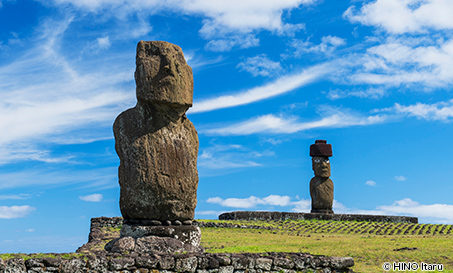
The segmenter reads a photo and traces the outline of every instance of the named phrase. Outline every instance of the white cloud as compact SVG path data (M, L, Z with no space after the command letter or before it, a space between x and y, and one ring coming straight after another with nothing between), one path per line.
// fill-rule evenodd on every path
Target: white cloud
M256 158L274 156L273 152L268 150L257 152L259 151L254 151L246 147L239 145L229 144L231 145L217 145L219 144L200 149L200 153L197 164L199 168L201 168L200 172L204 173L205 169L211 169L215 170L226 169L234 169L252 167L257 167L262 166L260 163L256 162Z
M0 153L2 157L1 163L23 159L36 160L46 162L57 162L68 161L71 157L59 158L51 158L48 151L39 149L39 143L48 142L68 132L75 132L88 124L96 124L97 128L110 127L113 119L124 107L125 102L133 102L133 93L118 90L118 85L133 80L133 71L117 69L98 59L98 63L93 65L88 61L84 64L75 65L72 61L67 60L63 53L59 50L62 37L72 22L72 17L61 22L47 21L38 29L42 36L35 39L25 51L17 52L14 61L0 66L0 88L2 92L2 99L0 103L0 131L4 132L0 136ZM93 130L91 137L99 138L95 134L101 131ZM67 139L77 138L77 134L71 134ZM122 58L118 54L116 63Z
M80 187L93 188L98 190L117 187L117 167L109 167L107 168L99 168L91 170L69 169L62 168L55 171L51 171L47 169L31 170L26 169L15 172L0 173L0 189L25 188L40 187L44 186L48 187L64 185L80 185Z
M344 90L345 91L338 89L331 90L327 93L327 97L332 100L340 99L350 97L366 98L373 99L379 99L386 95L387 93L385 89L383 88L375 88L371 87L365 90L352 90L354 91Z
M0 219L9 219L26 217L28 214L35 210L36 210L36 208L26 205L22 205L24 206L9 206L11 207L5 206L0 206Z
M80 196L79 197L80 199L87 202L101 202L103 198L103 195L101 194L90 194L92 195Z
M346 44L345 40L339 37L328 35L330 36L325 36L321 38L321 43L317 45L314 44L308 40L307 41L303 41L295 39L290 45L295 49L294 54L296 57L300 57L305 54L310 53L315 53L332 54L337 47L342 46Z
M226 38L211 40L206 44L205 49L209 51L219 52L223 52L230 51L234 47L238 47L242 49L247 48L260 46L259 45L260 40L253 35L233 35L235 36L230 36Z
M262 199L266 202L266 204L278 206L287 206L291 204L289 196L271 195L268 196Z
M257 87L232 95L221 96L216 98L202 100L198 102L194 102L194 106L187 112L191 114L210 111L243 105L266 99L272 97L289 92L308 84L329 73L331 67L327 65L320 65L309 68L298 74L282 77L266 85Z
M405 181L406 179L406 177L400 175L398 176L394 176L394 178L398 181Z
M242 62L237 65L237 67L244 71L250 72L253 76L274 76L278 75L282 68L279 62L275 62L269 59L266 54L262 54L254 57L247 58L245 62Z
M352 22L357 22L366 25L379 27L390 33L400 34L405 33L423 32L431 29L440 30L449 30L453 28L453 21L450 19L453 12L453 2L448 0L377 0L363 5L359 12L355 6L351 6L344 14L344 17L348 19Z
M219 197L212 197L207 200L208 203L218 204L225 207L242 208L252 208L258 205L286 206L290 205L290 196L270 195L268 197L262 198L251 196L247 198L231 198L223 199Z
M376 182L371 180L369 180L365 182L366 185L371 186L376 186Z
M438 39L434 40L428 39L407 39L407 37L394 38L390 37L384 42L379 45L368 48L366 53L362 57L358 56L346 59L343 65L346 66L350 63L354 65L358 65L358 70L353 72L351 76L347 77L353 84L362 83L368 84L396 86L400 86L404 84L410 84L420 90L429 90L435 88L448 86L453 84L453 39L448 40Z
M395 105L393 109L395 111L398 113L407 114L407 115L428 120L432 120L449 121L453 116L453 99L446 102L440 102L432 104L416 103L415 105L403 106L397 103Z
M294 205L294 208L290 210L292 211L297 212L307 212L307 213L311 211L311 200L305 200L303 199L298 201L292 202L292 205Z
M17 195L0 195L0 200L22 200L31 198L32 197L28 194L19 194Z
M380 206L376 209L382 210L386 214L391 214L406 215L425 218L431 219L435 219L436 222L447 223L453 223L453 205L443 204L436 204L424 205L412 200L410 198L406 198L395 202L389 206Z
M453 205L443 204L439 204L423 205L409 198L404 199L395 201L392 205L384 205L378 206L373 210L368 210L349 208L336 200L333 201L333 210L338 214L355 214L378 215L397 215L418 217L431 223L445 223L453 224ZM207 203L218 204L224 207L229 207L243 209L248 209L260 206L270 205L283 207L292 206L291 211L298 212L310 212L311 208L311 200L304 199L292 202L290 196L270 195L270 196L263 198L252 196L245 198L231 198L223 199L219 197L212 197L207 200Z
M228 212L226 211L195 211L195 214L198 215L215 215L216 217L223 213Z
M116 0L53 0L54 4L61 5L70 4L79 9L94 12L101 10L112 9L110 13L114 16L123 17L131 13L144 13L155 14L160 12L169 11L192 15L199 15L203 16L203 25L199 32L205 39L211 39L221 36L227 36L232 33L250 33L256 30L268 30L276 33L280 35L294 35L294 32L302 28L303 24L296 24L294 25L282 22L282 15L283 11L289 10L300 7L302 5L315 3L317 0L285 0L279 1L245 0L233 0L229 1L213 0L178 0L158 1L140 0L136 1Z
M247 135L260 133L283 134L290 134L317 128L336 128L352 126L361 126L385 122L387 116L377 115L365 117L355 115L337 110L332 110L334 112L327 115L327 116L315 121L303 122L298 121L298 118L293 116L287 117L279 117L271 114L253 118L246 121L223 127L211 129L200 129L200 133L211 135Z
M111 45L110 39L109 36L104 36L106 37L100 37L96 39L96 44L92 47L96 50L103 50L108 49Z
M35 229L29 228L31 229L24 230L27 232L35 232Z

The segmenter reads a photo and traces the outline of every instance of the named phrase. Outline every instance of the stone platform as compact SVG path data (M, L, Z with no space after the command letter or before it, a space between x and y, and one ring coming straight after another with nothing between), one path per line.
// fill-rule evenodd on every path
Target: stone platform
M230 212L219 215L219 220L264 220L262 221L271 220L323 220L346 221L355 221L378 222L407 223L418 223L418 217L400 216L374 215L354 214L333 214L311 213L280 212L256 211L233 211L235 212Z

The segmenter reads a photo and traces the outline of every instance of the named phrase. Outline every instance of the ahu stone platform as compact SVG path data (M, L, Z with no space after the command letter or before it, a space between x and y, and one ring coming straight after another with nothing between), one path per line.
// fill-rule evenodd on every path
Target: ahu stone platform
M335 214L313 213L278 212L258 211L233 211L235 212L230 212L219 215L219 220L261 220L265 221L270 220L323 220L346 221L355 221L378 222L407 223L418 223L418 217L400 216L374 215L354 214Z

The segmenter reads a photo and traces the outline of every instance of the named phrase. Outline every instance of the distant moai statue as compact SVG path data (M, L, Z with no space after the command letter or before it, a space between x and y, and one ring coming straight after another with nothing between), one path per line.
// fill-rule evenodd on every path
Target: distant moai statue
M311 213L323 213L330 214L334 213L332 209L333 201L333 194L334 186L332 181L329 177L331 176L331 170L329 158L332 156L332 148L331 144L327 144L327 140L316 140L315 143L310 146L310 155L312 158L312 167L315 175L310 182L310 193L312 201L312 206Z

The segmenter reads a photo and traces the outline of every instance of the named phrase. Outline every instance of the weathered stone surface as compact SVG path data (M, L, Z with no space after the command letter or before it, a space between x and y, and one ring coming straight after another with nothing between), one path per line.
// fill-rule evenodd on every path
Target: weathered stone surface
M160 257L158 265L159 269L165 270L172 269L173 269L175 265L175 261L174 257L170 256L163 256L161 257Z
M10 259L5 262L5 266L4 273L26 273L27 271L24 260L21 258L12 258L14 259Z
M196 252L200 253L205 251L201 246L196 246L189 244L185 244L179 240L172 238L168 237L148 236L135 238L131 237L122 237L114 240L105 246L105 249L110 252L117 253L129 253L133 252L137 253L158 254L171 254L187 252L192 253Z
M192 106L193 92L193 79L192 70L186 62L182 51L180 47L170 43L162 41L140 41L137 46L136 67L135 77L137 88L136 87L137 99L142 100L183 105L188 108Z
M136 266L141 268L141 267L149 269L156 269L159 261L158 257L152 256L147 256L145 257L138 257L136 260Z
M135 238L143 237L151 235L161 237L168 237L180 240L183 244L189 244L195 246L199 246L201 239L201 231L199 227L195 226L143 226L127 225L123 225L120 233L121 237L129 236Z
M105 246L106 250L111 252L120 253L134 251L136 244L135 239L131 237L122 237L112 241Z
M62 272L67 273L84 273L85 270L84 269L86 265L86 263L84 260L80 259L73 259L69 260L63 260L62 263Z
M191 256L187 257L180 257L176 258L176 262L175 269L177 272L195 272L197 268L197 257Z
M235 212L230 212L219 215L219 220L259 220L263 221L274 220L286 220L290 219L295 220L323 220L346 221L356 221L379 222L408 223L418 223L418 217L400 216L374 215L352 214L333 214L311 213L278 212L260 211L233 211ZM216 223L209 223L205 224L202 222L197 222L197 225L201 226L216 227L239 227L238 225L232 224L227 225L223 223L218 224Z
M135 262L135 260L131 258L113 258L108 261L108 265L110 270L121 270L128 269L133 266L134 266Z
M346 268L354 266L354 262L353 258L349 257L325 257L326 261L329 267L337 269L346 269Z
M295 264L291 259L285 258L278 258L274 259L274 267L273 265L274 270L278 271L284 269L292 269L295 265Z
M199 246L198 247L188 244L183 243L179 240L167 237L147 236L145 237L141 237L136 240L136 245L134 251L141 253L150 253L150 254L154 253L171 254L189 252L189 253L198 252L204 252L203 248Z
M281 253L269 252L267 253L216 254L207 253L167 254L125 253L121 254L113 253L103 253L97 256L91 254L69 260L65 259L62 254L55 254L57 258L44 261L48 258L32 258L24 263L22 259L11 259L4 261L0 259L0 272L17 273L49 273L53 272L68 273L150 273L173 273L177 272L206 273L275 273L279 272L284 273L307 272L353 272L350 268L354 264L352 258L344 257L329 257L313 255L306 253Z
M312 206L311 213L333 213L332 207L333 205L333 198L334 186L332 181L330 178L316 176L311 179L310 184L311 206Z
M263 258L257 258L255 262L255 267L256 269L260 269L268 271L271 270L273 261L271 260L273 259Z
M146 219L164 221L178 221L192 220L197 201L196 194L198 183L198 174L196 166L198 150L198 136L193 124L185 117L185 112L192 105L193 87L193 81L191 69L185 62L181 49L174 45L164 42L141 42L137 46L137 67L135 75L137 86L137 104L134 108L127 110L119 115L115 121L113 128L116 142L115 147L120 159L120 164L118 173L121 190L120 197L120 208L124 219Z

